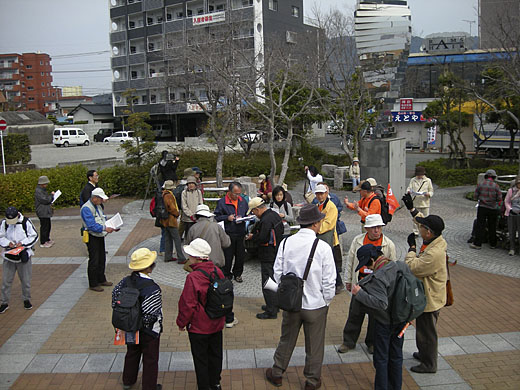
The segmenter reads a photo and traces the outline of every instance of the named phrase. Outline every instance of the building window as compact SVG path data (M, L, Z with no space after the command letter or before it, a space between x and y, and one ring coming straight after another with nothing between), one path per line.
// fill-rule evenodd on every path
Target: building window
M42 61L40 61L40 65L43 65L45 63Z
M299 15L299 7L293 6L292 7L292 15L293 17L297 17L298 19Z
M269 10L276 11L278 11L278 0L269 0Z
M32 86L28 86L27 90L28 89L30 91L34 90L34 87Z
M27 76L27 80L32 80L33 78L33 76Z
M286 42L289 43L293 44L297 43L297 33L295 32L290 31L286 31Z
M43 82L42 81L41 86L45 86L45 83Z
M53 98L55 95L54 91L52 94Z
M46 74L43 72L41 72L41 76L44 76Z
M35 100L34 97L30 97L29 96L28 101L34 101Z
M28 69L32 69L32 65L27 65L26 68Z
M42 92L42 97L45 97L45 92Z

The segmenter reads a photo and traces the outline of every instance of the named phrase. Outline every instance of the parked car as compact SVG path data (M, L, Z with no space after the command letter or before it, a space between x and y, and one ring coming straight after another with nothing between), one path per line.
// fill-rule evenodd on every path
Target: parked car
M106 138L112 135L114 131L115 130L107 128L105 129L100 129L93 137L94 142L103 142L105 138Z
M62 146L67 147L70 145L81 145L88 146L90 142L89 136L80 128L71 128L66 127L62 128L55 128L53 135L53 143L57 148Z
M128 141L135 142L134 133L135 132L129 131L117 131L110 136L105 138L103 141L105 143L122 143L126 141Z

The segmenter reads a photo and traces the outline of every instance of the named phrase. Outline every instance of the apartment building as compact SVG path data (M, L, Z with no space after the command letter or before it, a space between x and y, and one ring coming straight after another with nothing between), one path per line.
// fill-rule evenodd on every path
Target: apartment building
M32 111L37 111L44 115L54 110L48 102L58 98L60 95L60 90L52 86L52 71L51 58L48 54L42 53L25 53L21 54L11 53L6 54L0 54L0 89L4 94L8 102L9 107L17 110Z
M112 52L111 65L113 76L113 107L115 116L123 116L128 105L122 93L128 89L135 89L137 98L133 108L135 112L150 112L152 126L171 129L172 139L182 140L187 136L196 136L201 134L206 118L198 105L186 100L186 92L168 86L167 78L173 76L182 78L186 71L186 63L177 63L171 57L171 52L193 44L190 37L202 30L211 31L225 24L240 23L239 32L234 39L245 41L243 45L260 54L272 37L282 37L289 45L300 34L316 31L315 27L305 24L303 13L303 0L109 0L111 24L110 41Z

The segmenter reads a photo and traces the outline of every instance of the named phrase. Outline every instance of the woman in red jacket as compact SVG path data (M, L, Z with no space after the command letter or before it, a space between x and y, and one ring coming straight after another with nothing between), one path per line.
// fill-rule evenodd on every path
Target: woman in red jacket
M213 320L205 313L206 296L210 281L203 272L190 272L187 277L178 305L178 314L176 322L181 331L188 330L192 354L196 373L198 390L221 390L220 384L223 355L223 346L222 331L225 325L225 316ZM211 248L205 240L198 238L183 248L185 252L189 257L188 263L193 271L200 269L211 275L215 270L220 278L224 278L222 271L209 260Z

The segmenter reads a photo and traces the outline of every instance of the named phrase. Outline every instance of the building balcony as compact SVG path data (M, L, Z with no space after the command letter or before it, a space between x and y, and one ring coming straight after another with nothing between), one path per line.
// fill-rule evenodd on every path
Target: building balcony
M169 33L174 32L183 31L185 24L185 19L180 19L176 20L168 21L165 24L164 31L165 33Z
M162 0L144 0L144 7L146 11L148 11L164 7L164 1Z
M163 25L162 23L160 24L156 24L148 26L147 27L147 35L155 35L162 34L163 32Z
M140 64L144 64L146 61L146 53L142 52L144 53L131 54L129 57L129 59L128 64L131 65Z
M110 35L110 40L111 44L114 44L120 42L126 42L127 38L127 31L121 31L117 32L112 32Z
M121 5L110 9L110 17L111 19L119 17L126 16L127 14L127 8L125 5Z
M144 27L138 27L140 28L136 28L128 30L127 33L128 40L133 39L139 38L143 38L145 35L145 31Z
M146 79L142 78L143 79L138 79L130 80L130 88L135 89L145 89L147 84L146 81Z
M126 91L129 87L129 81L127 80L123 81L121 81L113 82L112 85L113 92L122 92Z
M115 57L111 58L111 66L112 68L116 67L125 66L128 64L128 61L126 56L117 56L119 57Z

